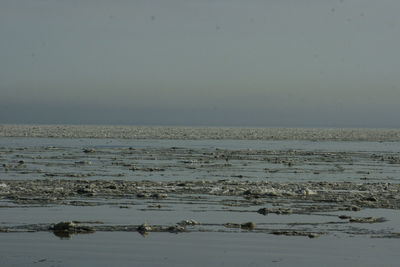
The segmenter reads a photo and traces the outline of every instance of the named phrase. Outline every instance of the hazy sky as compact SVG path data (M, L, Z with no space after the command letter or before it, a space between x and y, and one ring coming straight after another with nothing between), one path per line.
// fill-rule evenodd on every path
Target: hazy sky
M279 126L292 127L305 126L352 127L400 127L400 15L400 0L390 0L180 0L0 0L0 123L61 123L241 126Z

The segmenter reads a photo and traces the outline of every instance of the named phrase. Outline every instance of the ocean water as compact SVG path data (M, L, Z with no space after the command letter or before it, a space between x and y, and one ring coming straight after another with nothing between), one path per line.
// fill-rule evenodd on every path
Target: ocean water
M307 198L244 199L242 195L170 193L166 199L140 198L134 195L114 196L75 196L60 202L33 202L29 199L7 195L8 182L17 181L68 181L72 183L82 181L114 181L170 183L209 182L224 187L226 183L251 183L302 184L310 182L362 184L383 186L400 183L400 144L397 130L283 129L174 128L83 126L3 126L0 132L0 228L13 230L7 233L0 233L0 265L5 266L199 266L335 266L339 265L352 266L395 266L400 257L396 252L400 220L398 208L363 208L359 211L327 209L320 212L309 212L308 206L330 206L329 202L311 202ZM35 226L67 221L98 222L106 227L143 224L168 226L187 219L198 221L200 226L194 226L184 233L153 232L145 237L136 232L128 232L101 230L93 234L80 234L61 239L50 231L37 231ZM261 207L307 210L290 214L260 214L256 211ZM377 217L386 219L380 223L350 223L338 217L342 215L360 218ZM310 239L306 236L272 235L272 231L322 232L321 237ZM240 224L251 221L258 226L253 230L226 228L225 223Z

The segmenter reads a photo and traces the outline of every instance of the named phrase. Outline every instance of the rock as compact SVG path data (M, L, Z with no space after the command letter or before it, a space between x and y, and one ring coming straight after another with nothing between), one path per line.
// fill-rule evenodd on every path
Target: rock
M269 209L265 208L262 208L257 211L259 214L266 215L269 213Z
M309 233L307 236L310 238L316 238L320 236L320 234L314 233Z
M58 231L68 231L75 228L76 226L77 225L73 222L61 222L59 223L58 223L54 225L53 225L51 230Z
M168 195L166 194L159 193L155 193L150 196L153 198L158 199L162 199L167 198Z
M82 187L77 189L76 193L81 194L87 195L88 196L92 196L94 195L94 191L89 188L86 187Z
M168 231L172 233L175 233L182 232L186 231L186 228L184 226L178 225L174 225L176 226L171 226L167 228L167 232Z
M51 226L50 225L50 230L52 230L54 234L62 238L67 238L72 237L70 236L74 234L91 233L95 232L95 231L93 227L79 225L73 222L60 222Z
M90 161L78 161L76 162L75 163L75 164L80 165L90 165L93 163Z
M375 197L375 196L371 196L363 199L364 201L368 201L375 202L379 200Z
M149 196L148 194L143 193L139 192L141 193L137 193L136 196L138 198L145 198Z
M150 232L154 229L152 227L145 223L141 225L137 228L137 231L142 234L145 233Z
M189 225L194 226L192 225L196 225L200 224L196 221L191 219L192 220L184 220L178 223L178 225L185 226Z
M247 190L243 192L243 195L251 195L254 193L250 190Z
M308 188L304 188L296 192L300 195L307 196L315 195L318 193Z
M117 187L116 185L108 185L110 186L106 186L105 188L114 190L118 188Z
M262 208L257 211L259 214L266 215L270 213L278 214L279 215L292 214L293 211L291 209L287 208L270 209L266 208Z
M225 222L224 227L229 228L241 228L241 224L233 223L226 223Z
M242 224L241 223L240 228L243 229L251 230L255 229L256 225L255 223L251 222L247 222Z
M353 205L349 207L348 206L347 210L354 211L359 211L362 209L360 207Z
M7 171L12 168L12 165L8 164L2 164L3 168Z

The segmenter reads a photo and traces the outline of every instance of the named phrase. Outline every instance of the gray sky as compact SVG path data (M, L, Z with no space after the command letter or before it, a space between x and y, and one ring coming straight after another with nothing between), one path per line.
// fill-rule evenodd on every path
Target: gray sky
M0 0L0 123L62 123L239 126L332 127L400 127L400 51L400 2L396 0L342 0L159 0Z

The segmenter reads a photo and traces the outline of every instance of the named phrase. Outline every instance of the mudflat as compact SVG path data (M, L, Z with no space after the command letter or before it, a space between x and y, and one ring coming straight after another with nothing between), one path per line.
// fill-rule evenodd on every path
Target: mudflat
M373 266L376 261L366 252L375 246L381 251L387 265L393 264L398 257L394 252L396 240L400 237L400 201L399 190L400 144L396 140L397 130L271 129L187 128L79 126L7 126L0 126L0 206L1 218L0 229L3 264L56 266L81 265L107 265L111 261L97 256L107 250L106 255L119 254L114 262L121 265L158 266L163 263L178 266L210 264L213 260L219 266L265 266L265 263L292 266L294 262L301 266L319 265L323 262L332 265L351 263ZM80 250L90 248L92 258L77 258ZM338 244L343 248L340 253L327 257ZM72 262L60 252L65 249L76 259ZM129 251L128 246L137 246L135 252ZM42 242L32 249L35 240ZM207 260L194 255L207 255ZM345 247L344 242L352 243L351 247ZM275 137L266 138L272 131ZM313 250L318 250L320 256L316 256ZM218 259L215 254L227 256ZM299 246L304 248L300 256ZM233 256L232 251L236 251L238 256ZM162 248L167 242L168 249Z

